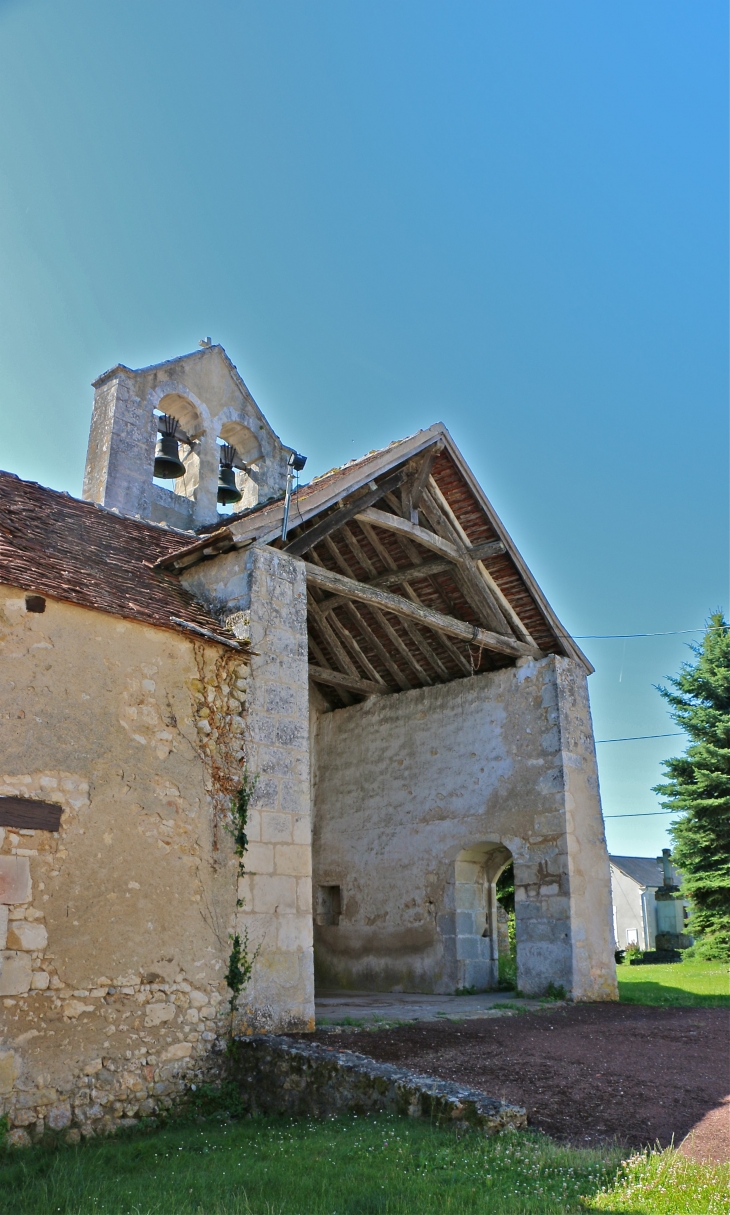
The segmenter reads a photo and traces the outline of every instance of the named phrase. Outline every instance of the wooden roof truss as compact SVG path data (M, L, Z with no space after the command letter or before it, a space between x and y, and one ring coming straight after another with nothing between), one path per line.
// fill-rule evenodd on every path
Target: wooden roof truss
M510 664L523 655L541 656L541 650L489 572L489 562L505 554L505 543L494 538L472 544L434 476L434 466L444 446L439 440L397 468L386 471L289 532L286 543L274 542L278 547L305 560L307 574L310 676L332 707L346 706L366 697L434 685Z

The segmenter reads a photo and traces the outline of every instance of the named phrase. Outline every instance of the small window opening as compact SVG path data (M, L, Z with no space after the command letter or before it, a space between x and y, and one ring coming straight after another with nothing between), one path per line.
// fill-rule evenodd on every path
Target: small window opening
M341 886L318 886L316 923L321 926L338 926L341 913Z
M26 611L33 613L41 613L45 612L46 605L46 601L44 597L39 595L27 595L25 598Z

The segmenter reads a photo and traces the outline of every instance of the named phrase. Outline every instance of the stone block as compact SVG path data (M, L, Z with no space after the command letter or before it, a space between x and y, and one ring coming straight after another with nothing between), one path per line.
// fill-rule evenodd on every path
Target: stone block
M6 1142L9 1146L16 1147L31 1147L31 1140L26 1130L21 1127L16 1127L8 1133Z
M265 687L265 703L267 712L281 716L294 716L297 708L296 691L292 688L276 683L267 683Z
M50 976L47 972L40 970L33 972L31 983L31 990L46 990L50 984Z
M32 886L29 863L29 858L16 856L0 856L0 903L7 904L21 904L30 901L32 894Z
M309 732L308 723L290 719L283 719L279 718L276 729L276 742L281 746L292 747L303 751L307 749L309 741Z
M275 876L255 875L253 885L253 910L257 912L283 914L296 912L296 879L292 876Z
M31 957L28 953L12 951L3 951L0 955L0 996L10 996L24 994L30 990L32 971Z
M266 986L270 981L281 987L290 988L298 985L300 981L299 953L277 951L259 958L259 971L266 981ZM291 998L287 995L287 1005ZM258 978L257 980L257 993L258 991Z
M33 951L44 950L48 942L48 936L45 926L39 923L34 923L23 920L21 921L11 921L7 936L7 947L12 950Z
M193 1049L191 1044L187 1042L181 1042L173 1045L161 1052L160 1059L161 1062L165 1062L184 1059L190 1057Z
M294 844L306 845L307 847L311 847L311 819L309 813L303 813L294 816L292 827L292 840Z
M0 950L5 949L7 944L8 916L8 906L4 904L0 904Z
M275 744L277 740L277 717L256 711L250 711L248 715L248 736L251 743L268 744Z
M291 753L291 749L260 745L257 750L258 765L261 772L270 777L291 777L297 775L295 765L295 756Z
M267 843L287 843L292 841L292 815L285 813L275 813L267 812L261 814L261 841Z
M64 1130L71 1125L72 1117L72 1112L69 1103L66 1101L53 1106L46 1112L46 1121L48 1126L51 1130L58 1131Z
M13 1051L5 1050L0 1050L0 1094L8 1094L12 1092L15 1081L20 1073L20 1059Z
M298 780L288 780L283 779L280 783L281 809L286 812L296 814L309 814L309 789L307 784Z
M475 918L474 913L470 911L458 910L456 914L456 932L458 936L467 935L475 935L476 931Z
M246 831L249 842L260 842L261 838L261 829L260 810L249 808Z
M457 958L461 960L471 959L475 960L480 958L480 938L475 936L457 936Z
M153 1027L174 1019L177 1012L177 1008L174 1004L162 1003L146 1005L146 1013L144 1023L146 1027Z
M297 906L300 913L312 915L312 882L309 877L297 879Z
M277 844L274 849L275 869L276 873L303 877L311 874L311 849L307 845L287 844Z
M478 882L480 878L481 864L469 861L457 861L454 867L456 884L461 883L470 884Z
M253 795L252 804L261 810L266 809L276 810L279 805L279 785L276 779L262 775L258 781ZM250 754L258 760L258 753L256 747L249 747ZM261 771L256 766L255 771Z
M257 843L251 842L245 856L245 867L249 874L274 874L274 848L272 844Z
M278 948L282 950L299 952L312 946L312 922L310 917L299 915L287 915L278 917L277 932L277 940Z

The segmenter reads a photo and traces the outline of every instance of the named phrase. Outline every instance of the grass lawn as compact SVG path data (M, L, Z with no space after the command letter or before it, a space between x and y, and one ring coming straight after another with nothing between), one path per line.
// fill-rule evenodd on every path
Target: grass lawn
M349 1117L320 1122L308 1120L258 1119L222 1124L214 1119L73 1146L16 1149L0 1154L0 1214L5 1215L314 1215L429 1215L433 1213L488 1215L537 1215L598 1210L653 1215L725 1215L730 1166L713 1169L681 1163L684 1172L678 1181L676 1154L636 1157L623 1166L618 1151L567 1150L532 1132L509 1133L490 1140L476 1133L462 1134L387 1114L365 1118Z
M621 1002L651 1005L681 1005L713 1007L730 1007L730 968L726 963L688 960L673 964L631 966L626 962L616 967L620 997Z

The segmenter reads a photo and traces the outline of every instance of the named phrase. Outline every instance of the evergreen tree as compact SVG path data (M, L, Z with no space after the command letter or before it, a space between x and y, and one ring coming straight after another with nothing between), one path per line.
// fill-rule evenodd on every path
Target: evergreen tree
M730 958L730 628L720 611L713 614L702 642L691 646L696 660L682 664L678 677L669 679L670 687L658 689L670 707L673 720L686 731L691 740L684 755L664 762L668 780L654 788L665 808L680 813L670 830L674 845L672 860L683 876L682 891L691 902L692 912L689 929L698 940L696 952L706 958Z

